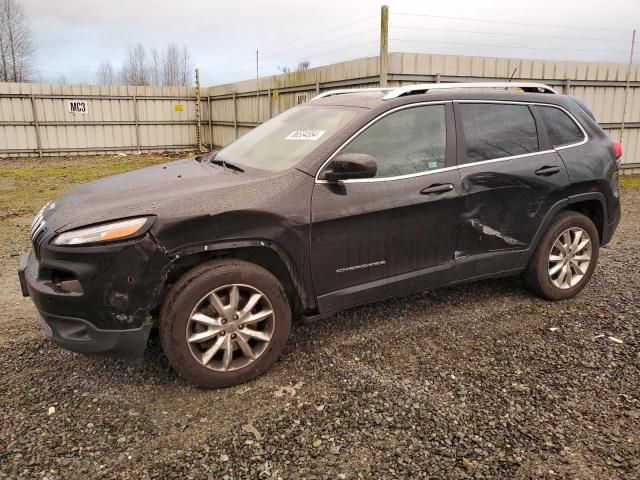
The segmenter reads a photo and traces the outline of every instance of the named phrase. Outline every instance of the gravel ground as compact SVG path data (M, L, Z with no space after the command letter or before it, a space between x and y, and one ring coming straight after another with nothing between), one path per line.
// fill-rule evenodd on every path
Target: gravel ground
M120 360L67 353L44 338L32 303L20 297L15 271L16 257L0 259L0 478L95 479L213 479L498 478L636 479L640 477L640 303L638 296L640 245L640 190L624 190L624 218L614 242L601 253L600 264L590 285L574 300L552 304L527 294L518 279L488 281L409 296L354 309L317 323L295 325L283 358L265 376L241 386L215 391L193 388L169 369L156 339L152 338L143 364L128 366Z

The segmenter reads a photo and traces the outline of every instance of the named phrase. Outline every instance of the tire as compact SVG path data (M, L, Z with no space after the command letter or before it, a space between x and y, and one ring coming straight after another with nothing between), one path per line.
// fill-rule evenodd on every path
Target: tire
M599 234L594 224L586 215L573 211L561 211L552 221L541 240L523 275L524 281L528 288L538 295L546 299L555 301L568 299L573 297L584 288L589 281L595 269L599 254ZM590 244L585 245L581 251L574 251L586 240L585 235L589 236ZM575 245L575 238L580 230L579 242ZM574 250L567 249L563 252L564 245L570 245ZM563 277L564 264L569 269ZM568 242L567 237L559 238L569 232ZM587 256L591 257L588 263L584 260ZM582 277L578 272L583 272ZM557 241L563 245L557 245Z
M264 373L281 355L289 334L291 323L291 309L282 285L270 272L252 263L233 259L212 261L198 266L184 274L169 292L162 306L159 330L163 349L172 367L184 378L190 382L204 387L213 388L232 386L255 378ZM258 297L253 307L249 304Z

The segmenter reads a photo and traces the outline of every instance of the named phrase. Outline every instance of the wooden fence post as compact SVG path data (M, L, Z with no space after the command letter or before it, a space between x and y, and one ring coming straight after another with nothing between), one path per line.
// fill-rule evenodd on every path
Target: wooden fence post
M380 87L387 87L388 65L388 32L389 10L388 6L384 5L381 8L381 17L380 40L379 72L380 80Z

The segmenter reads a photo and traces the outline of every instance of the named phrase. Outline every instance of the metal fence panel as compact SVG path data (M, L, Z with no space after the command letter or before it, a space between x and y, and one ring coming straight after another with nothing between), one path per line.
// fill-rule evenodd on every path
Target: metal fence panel
M102 153L112 151L124 151L182 149L194 148L196 140L195 95L194 89L183 87L80 86L0 83L0 156L30 155L41 153L45 155L58 155L70 153ZM73 100L86 101L87 110L82 113L72 113L68 103Z

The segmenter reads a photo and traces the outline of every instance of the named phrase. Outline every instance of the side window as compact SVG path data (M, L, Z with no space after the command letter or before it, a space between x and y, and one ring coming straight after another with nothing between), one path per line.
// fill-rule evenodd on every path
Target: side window
M584 138L583 133L576 124L565 112L558 108L541 106L536 105L535 108L540 115L546 127L551 145L555 147L581 142Z
M539 151L538 135L534 118L527 105L479 103L460 103L460 108L464 133L466 140L466 163L496 159L530 153Z
M445 105L430 105L404 109L388 115L375 123L363 132L345 147L341 153L366 153L376 158L378 169L376 177L390 177L418 173L443 168L446 160L446 138Z

